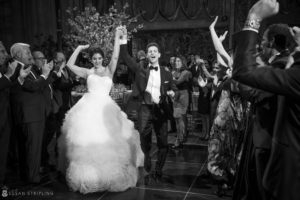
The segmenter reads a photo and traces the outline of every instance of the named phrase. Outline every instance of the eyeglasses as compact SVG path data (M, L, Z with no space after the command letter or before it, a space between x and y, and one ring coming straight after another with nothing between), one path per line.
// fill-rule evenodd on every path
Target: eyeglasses
M33 59L37 60L45 60L47 58L43 57L38 57Z
M65 61L54 61L54 63L55 65L60 64L61 64Z

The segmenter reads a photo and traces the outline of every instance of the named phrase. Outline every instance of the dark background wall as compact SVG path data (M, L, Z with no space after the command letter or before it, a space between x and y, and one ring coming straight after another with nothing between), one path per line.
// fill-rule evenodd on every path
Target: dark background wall
M66 8L75 6L82 10L86 5L91 4L95 6L100 13L107 12L108 8L115 3L119 7L123 5L127 2L130 6L128 12L133 15L140 15L139 22L144 24L144 29L135 34L132 44L133 53L140 49L144 49L147 43L151 41L157 41L162 47L164 58L166 58L170 55L176 53L186 54L191 53L197 53L206 57L213 53L212 45L208 31L208 27L216 15L220 16L217 26L217 32L221 33L226 30L229 30L231 34L241 29L245 20L248 10L256 0L48 0L0 0L0 39L7 47L16 42L24 42L37 45L40 45L46 41L58 49L62 47L62 34L67 31L66 21L67 17L66 12ZM275 22L287 23L291 25L300 25L300 0L280 0L281 9L280 14L267 20L264 24L263 28L268 25ZM231 42L231 36L225 42L225 47L229 50Z

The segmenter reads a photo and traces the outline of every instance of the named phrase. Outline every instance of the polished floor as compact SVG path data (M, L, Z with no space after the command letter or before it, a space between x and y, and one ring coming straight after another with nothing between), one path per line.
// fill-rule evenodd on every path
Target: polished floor
M79 193L70 191L63 179L58 177L57 172L52 172L45 174L42 180L42 183L37 185L23 185L19 183L17 178L12 175L11 182L11 188L6 191L2 191L2 195L5 199L32 200L38 199L61 200L191 200L195 199L204 200L230 199L230 195L226 195L221 198L215 195L216 187L208 177L204 175L206 170L207 152L207 147L204 142L200 141L198 136L191 134L187 143L182 149L169 151L167 160L163 172L164 174L162 178L158 180L150 176L146 176L141 169L140 177L137 186L126 191L118 193L102 192L83 195ZM154 143L152 150L153 162L155 162L157 150ZM174 135L170 134L170 144L174 138Z

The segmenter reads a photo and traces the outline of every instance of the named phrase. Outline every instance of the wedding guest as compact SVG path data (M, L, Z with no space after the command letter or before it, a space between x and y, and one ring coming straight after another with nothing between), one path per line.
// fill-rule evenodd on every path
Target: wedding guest
M175 119L177 132L177 137L175 142L172 148L177 148L182 147L183 143L187 136L187 111L189 104L189 94L190 84L192 77L192 76L191 72L187 69L185 57L176 57L175 62L175 68L172 72L174 82L178 89L176 97L173 102L173 105L174 111L173 115Z
M0 99L0 161L1 159L0 166L0 189L4 186L7 159L9 147L11 132L12 120L11 122L10 95L10 89L12 85L16 85L16 87L21 87L21 84L23 84L24 78L30 73L30 68L27 69L21 68L18 76L17 80L12 77L16 73L17 63L16 61L12 62L7 62L8 56L6 49L1 41L0 42Z
M263 20L278 13L279 9L279 3L275 0L259 0L250 10L243 30L235 35L235 54L233 68L233 78L238 81L247 85L270 92L279 96L278 100L277 111L273 135L270 158L267 164L263 179L263 185L272 199L285 199L294 200L299 199L299 190L300 186L299 171L300 150L299 129L299 119L300 106L299 102L300 94L300 86L299 82L300 78L299 61L295 59L295 63L288 69L277 69L266 64L264 67L257 67L256 59L253 53L256 51L256 47L260 25ZM300 46L300 27L294 27L290 30L298 46Z
M53 82L54 92L54 98L57 98L56 102L57 101L59 106L57 112L55 112L55 114L57 121L56 137L58 138L60 135L61 131L60 129L62 124L65 117L66 112L71 108L74 103L73 101L72 103L72 95L71 97L72 88L80 84L79 80L74 79L75 76L71 71L70 69L66 67L66 58L64 53L62 52L56 52L54 56L54 66L59 69L57 74L60 78Z
M201 115L202 127L202 131L203 137L206 141L209 137L209 133L210 129L209 125L210 115L209 117L210 107L210 93L211 87L209 87L209 78L204 74L205 69L208 73L206 65L205 64L205 60L201 59L199 55L195 55L195 58L196 64L192 66L191 71L193 79L193 86L198 89L199 95L199 96L197 100L198 102L197 112ZM199 80L200 78L200 82L199 84Z
M254 111L252 118L253 120L253 129L248 133L252 135L250 147L252 151L248 152L243 152L249 156L245 162L248 163L247 169L242 176L256 177L255 181L251 181L254 179L250 179L245 184L247 193L244 194L247 198L268 200L268 196L262 184L264 174L270 154L271 149L272 137L274 127L277 108L278 101L277 103L278 96L269 92L253 88L240 84L239 87L243 97L248 99L252 103ZM284 69L288 60L289 52L288 47L291 43L289 39L291 36L288 25L284 24L271 24L266 30L263 35L263 38L261 42L261 51L256 59L262 58L261 67L268 63L275 68ZM239 191L235 191L241 194L238 195L244 195ZM237 200L243 197L235 197Z
M45 126L46 112L46 104L43 92L49 83L47 79L50 73L51 67L48 65L44 65L41 70L41 74L36 67L32 67L30 73L24 81L22 87L12 87L12 106L15 130L18 135L19 159L20 174L23 181L31 183L40 183L40 176L39 171L40 167L42 146L43 134ZM17 61L20 68L23 67L27 68L27 66L33 64L33 58L28 44L16 43L11 48L11 56Z

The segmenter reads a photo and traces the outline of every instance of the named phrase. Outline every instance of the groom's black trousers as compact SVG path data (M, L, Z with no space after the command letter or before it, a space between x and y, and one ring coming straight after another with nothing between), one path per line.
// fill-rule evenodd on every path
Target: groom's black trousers
M153 127L156 134L158 151L157 156L157 160L155 168L155 171L161 172L167 157L168 149L168 143L167 118L161 116L159 111L157 105L145 104L141 104L141 105L138 111L138 127L140 135L141 147L145 155L145 167L146 171L150 171L151 167L151 158L150 153L152 141L152 129Z

